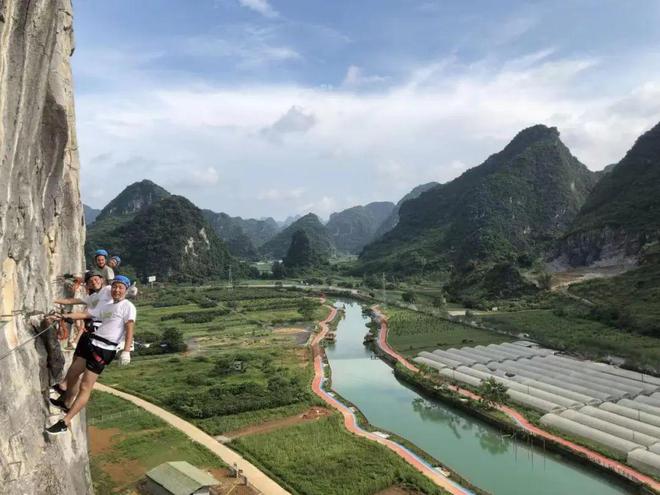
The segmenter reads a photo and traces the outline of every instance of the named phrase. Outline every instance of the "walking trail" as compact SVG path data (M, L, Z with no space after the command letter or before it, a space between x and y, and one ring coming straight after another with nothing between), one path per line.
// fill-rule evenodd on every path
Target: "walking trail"
M237 453L220 443L212 437L193 425L173 414L151 403L132 395L96 382L95 389L117 396L134 404L159 417L169 424L182 432L192 440L204 446L216 455L229 466L236 464L239 470L242 470L250 485L261 493L269 495L291 495L257 468Z
M314 377L312 383L312 388L315 394L342 414L345 427L351 432L359 436L376 442L389 448L430 479L437 485L453 495L474 495L473 492L461 486L442 474L432 466L408 449L391 440L382 437L361 428L353 411L336 399L322 388L325 380L323 362L323 350L320 343L329 331L329 323L335 318L337 311L335 307L327 306L331 311L327 318L320 322L320 331L313 339L311 343L314 361Z
M539 428L526 420L524 416L514 409L500 404L497 408L515 421L520 427L533 435L562 445L587 458L592 462L617 473L633 481L643 484L660 493L660 483L628 466L604 456L587 448L564 439ZM377 342L381 350L397 360L401 365L414 372L419 371L416 367L391 348L387 341L388 327L387 318L376 305L372 307L380 322L380 329ZM478 400L479 396L468 390L453 385L452 389L463 396Z

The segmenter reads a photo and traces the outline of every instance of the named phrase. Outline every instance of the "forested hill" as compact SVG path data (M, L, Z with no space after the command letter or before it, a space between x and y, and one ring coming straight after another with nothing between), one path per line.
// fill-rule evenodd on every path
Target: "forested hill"
M309 213L294 222L279 233L272 239L263 245L260 250L263 256L275 259L282 259L286 254L291 244L294 232L301 230L305 232L309 240L311 247L322 256L327 257L335 252L335 247L329 234L326 228L315 214Z
M392 272L402 274L450 270L456 274L488 268L495 263L524 259L526 263L539 255L549 242L559 237L573 220L596 182L596 176L575 158L561 141L557 129L538 125L523 130L501 151L491 156L482 164L469 170L453 181L437 186L401 204L399 223L392 231L365 248L360 258L361 270L369 272Z
M234 274L238 274L238 263L229 253L224 243L218 237L203 216L201 210L184 197L178 196L169 196L140 211L133 220L117 228L117 237L123 244L121 250L124 254L125 262L136 270L138 276L156 275L161 279L180 281L192 281L213 278L226 278L230 266L236 267Z
M100 214L101 210L96 209L89 206L85 204L83 204L83 208L85 220L85 224L88 226L94 222L99 214Z
M246 233L241 225L240 218L235 218L231 217L225 213L218 213L208 210L202 210L203 215L217 234L226 244L231 254L241 259L250 260L255 260L259 258L259 253L252 240Z
M440 184L436 182L430 182L419 185L414 188L402 198L401 198L387 217L379 226L374 234L373 238L377 239L393 229L397 224L399 220L399 213L401 205L406 201L416 198L424 192Z
M571 227L570 231L562 240L559 247L560 261L571 266L589 265L596 262L603 264L634 262L638 260L645 246L658 241L660 233L660 123L640 137L622 160L603 176L588 198Z
M115 242L112 236L116 235L116 228L132 220L137 213L164 198L169 197L170 193L158 185L149 180L144 180L133 183L128 186L104 207L91 224L87 224L87 232L85 246L86 257L90 262L95 249L107 249L111 242ZM112 254L124 255L122 253L116 252Z
M390 202L373 202L363 206L356 206L331 215L326 227L337 249L343 252L355 254L359 254L363 247L374 239L377 229L393 211L396 206Z
M97 217L95 221L102 221L106 219L112 218L116 219L121 216L134 214L142 209L163 198L167 197L171 194L160 186L149 180L146 179L127 186L121 193L105 206Z

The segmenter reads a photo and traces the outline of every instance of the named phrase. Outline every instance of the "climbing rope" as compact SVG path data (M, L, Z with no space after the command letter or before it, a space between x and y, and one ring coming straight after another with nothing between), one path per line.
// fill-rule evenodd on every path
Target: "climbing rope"
M42 330L32 337L23 342L13 349L0 356L0 361L1 361L23 346L39 337L41 335L58 325L59 321L60 320L56 320L43 330Z

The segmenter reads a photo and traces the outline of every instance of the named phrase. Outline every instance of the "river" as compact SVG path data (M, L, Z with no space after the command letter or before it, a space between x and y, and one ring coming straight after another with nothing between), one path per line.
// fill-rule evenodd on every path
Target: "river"
M347 302L345 316L338 326L336 343L328 346L326 351L332 372L332 388L360 409L372 425L392 432L410 441L479 487L495 495L623 495L632 495L635 491L617 482L614 478L600 474L589 468L564 459L557 454L504 436L495 428L441 402L426 399L396 379L391 368L381 360L375 359L363 344L368 319L362 315L362 307L356 302Z

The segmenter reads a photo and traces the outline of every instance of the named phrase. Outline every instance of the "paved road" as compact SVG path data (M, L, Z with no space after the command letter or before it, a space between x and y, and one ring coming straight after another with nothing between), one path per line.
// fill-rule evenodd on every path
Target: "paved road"
M613 460L587 448L545 431L528 422L524 416L514 409L499 404L498 409L508 415L523 429L535 436L549 440L562 445L577 453L587 457L591 461L634 481L642 483L650 487L660 493L660 483L651 478L624 464ZM387 342L388 325L386 316L376 306L371 307L379 316L381 324L379 334L378 343L382 350L394 358L405 367L416 372L417 368L391 348ZM451 387L457 392L467 397L478 400L479 396L468 390L457 387Z
M247 478L250 485L264 494L271 495L291 495L252 464L243 458L237 453L220 443L212 437L193 425L173 414L149 402L132 395L101 384L96 382L95 389L106 392L131 402L162 419L185 434L194 441L203 445L225 462L229 466L236 464Z

